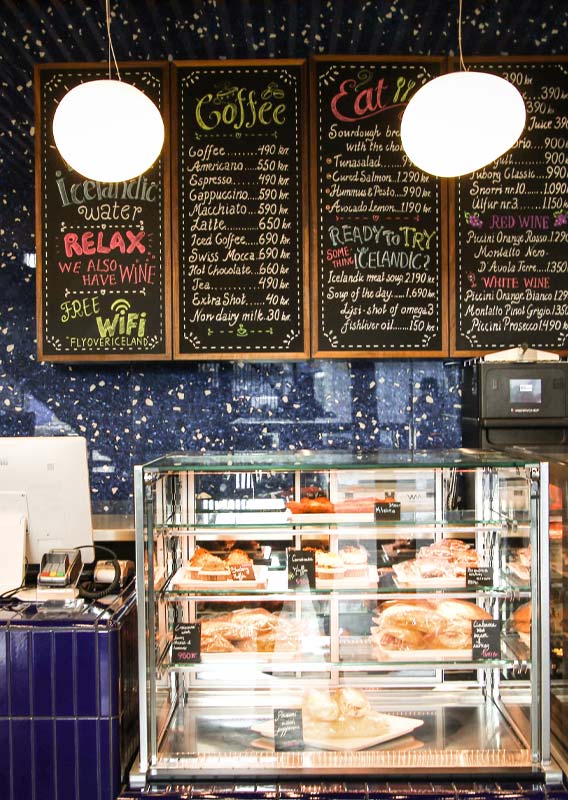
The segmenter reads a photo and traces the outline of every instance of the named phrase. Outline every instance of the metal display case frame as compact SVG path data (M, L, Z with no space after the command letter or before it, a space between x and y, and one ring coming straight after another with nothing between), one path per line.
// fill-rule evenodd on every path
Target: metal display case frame
M174 453L135 468L135 501L139 623L140 755L131 773L131 785L211 780L269 781L290 779L396 777L500 776L557 782L561 773L551 758L548 500L548 463L524 456L471 450L444 451L382 451L360 454L329 452L211 454ZM462 536L481 552L491 578L489 584L400 587L377 562L377 583L293 588L285 582L286 566L280 562L264 583L251 588L176 584L196 548L226 541L282 542L284 549L300 549L318 537L334 552L343 540L362 542L368 550L403 538L434 543ZM497 623L500 645L497 657L458 657L430 651L423 655L405 651L386 661L368 654L368 631L344 637L341 615L363 608L373 614L381 602L418 600L431 602L449 599L480 603ZM267 658L256 652L239 662L242 652L185 664L171 661L173 626L205 619L205 610L248 606L295 607L298 620L305 621L308 604L320 627L325 617L326 649ZM348 685L368 694L373 708L391 719L420 718L420 728L401 738L343 748L314 743L285 750L270 744L270 725L275 708L297 708L307 687L333 691ZM387 521L375 514L340 513L341 503L365 495L382 495L399 504L400 518ZM333 511L319 514L289 513L313 483L323 485ZM522 603L531 604L530 640L522 647L510 629L513 610ZM528 578L517 579L509 572L508 560L521 544L529 555Z

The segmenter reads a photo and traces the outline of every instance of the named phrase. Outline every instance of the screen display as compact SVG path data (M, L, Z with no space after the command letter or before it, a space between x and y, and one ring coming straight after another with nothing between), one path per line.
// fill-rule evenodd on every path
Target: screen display
M511 378L509 381L509 399L512 404L522 404L529 405L542 403L542 380L539 378Z

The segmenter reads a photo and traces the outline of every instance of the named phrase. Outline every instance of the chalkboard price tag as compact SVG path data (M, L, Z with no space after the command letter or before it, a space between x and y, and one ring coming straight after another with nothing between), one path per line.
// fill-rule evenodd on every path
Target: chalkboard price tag
M243 564L241 565L229 565L229 569L231 573L232 580L239 581L254 581L256 577L254 571L253 564Z
M493 583L493 576L492 569L488 567L471 567L466 569L466 587L490 587Z
M473 660L491 660L501 658L500 622L497 620L472 620L472 656Z
M385 502L376 501L374 508L374 513L375 521L396 521L400 520L401 514L401 506L400 502L390 500Z
M292 549L288 549L288 589L303 588L315 589L316 582L315 577L315 553L311 551Z
M276 751L292 751L303 750L304 746L303 736L302 709L280 708L274 709L274 742Z
M201 661L201 623L176 623L173 628L172 663L179 663L183 664L196 663Z

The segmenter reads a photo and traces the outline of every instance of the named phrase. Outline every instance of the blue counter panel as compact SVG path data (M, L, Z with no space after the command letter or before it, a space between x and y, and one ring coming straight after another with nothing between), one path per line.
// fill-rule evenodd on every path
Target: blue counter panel
M12 629L9 639L9 685L10 689L9 712L12 717L29 716L31 712L31 678L30 671L31 639L29 631Z
M39 630L32 632L32 650L31 654L32 676L32 712L35 717L50 717L53 713L53 698L54 674L52 670L53 650L53 638L50 631Z
M28 719L12 719L10 729L12 756L13 763L21 764L22 768L12 770L11 777L14 798L33 798L32 792L34 769L34 755L32 745L32 721Z
M48 609L14 601L11 607L0 607L0 800L116 800L138 746L137 631L135 598L132 585L111 607L78 603L74 611Z
M36 793L35 797L39 799L43 797L54 797L56 782L56 762L54 749L52 745L55 732L55 722L51 719L44 719L33 722L34 776L34 782Z
M75 643L75 658L74 663L76 694L76 707L75 712L78 717L94 717L98 715L99 711L98 692L99 688L98 673L98 651L97 644L98 634L95 630L79 631L74 633Z
M55 696L55 707L54 712L57 717L66 717L73 716L75 712L74 700L76 693L75 681L74 658L73 635L72 631L55 631L54 636L54 649L55 653L54 664Z

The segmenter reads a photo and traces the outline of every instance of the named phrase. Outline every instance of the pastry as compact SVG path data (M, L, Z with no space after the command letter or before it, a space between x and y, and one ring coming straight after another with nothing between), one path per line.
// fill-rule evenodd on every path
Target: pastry
M215 556L210 556L202 565L197 575L198 580L217 581L226 581L231 579L231 575L230 571L225 564L222 559Z
M196 579L201 568L204 559L207 559L210 555L209 551L204 548L197 546L185 569L186 574L192 579Z
M462 650L471 648L472 644L472 629L471 620L462 619L450 622L440 630L432 643L433 648L452 649Z
M328 498L324 497L318 497L314 498L306 497L301 500L300 505L301 508L300 513L334 513L334 506Z
M458 579L465 581L467 567L475 567L479 565L478 553L468 544L458 539L443 539L430 545L422 547L417 551L416 558L393 565L393 570L399 583L412 585L425 580L432 580L436 579L454 581Z
M472 602L455 599L407 602L395 601L383 604L378 616L373 617L375 625L371 627L371 643L377 650L376 654L380 659L381 653L411 650L466 650L472 648L472 621L476 619L492 619L490 613Z
M201 639L201 651L205 653L219 653L234 652L236 649L234 645L225 637L218 633L204 633L202 628Z
M316 739L331 739L362 738L380 736L389 730L389 718L384 715L372 712L369 702L361 691L350 687L342 687L331 691L311 689L304 694L302 705L302 714L304 735Z
M349 687L341 687L337 693L337 701L340 714L347 717L362 717L368 715L371 710L369 702L366 696L362 692L357 689Z
M366 577L368 574L368 552L363 546L353 546L349 545L340 549L339 554L345 568L345 577Z
M244 608L225 614L201 618L202 652L230 652L234 651L255 652L296 652L299 648L302 627L295 621L271 612L261 607L256 608Z
M245 637L239 625L229 619L214 619L204 619L201 623L201 637L208 636L218 635L222 636L230 641L236 641Z
M368 513L373 514L375 510L375 503L381 502L374 498L351 498L336 502L334 504L336 514L337 513Z
M474 620L475 619L492 619L491 614L473 602L456 599L447 599L436 603L436 612L449 620L460 619Z
M436 633L444 621L441 616L437 613L430 603L426 601L422 603L409 603L401 602L395 603L382 610L379 618L373 618L382 626L393 626L401 628L406 628L423 633L430 634Z
M230 552L224 560L224 563L229 566L241 566L249 564L253 565L252 559L248 556L246 552L242 550L237 548L230 551Z
M429 638L425 632L411 627L399 626L386 624L381 626L371 628L371 639L373 644L377 646L379 650L392 651L419 650L424 649Z
M328 721L336 720L339 716L340 711L339 706L335 698L326 690L313 689L309 689L304 695L302 706L302 710L305 716L313 720Z
M339 554L335 553L324 552L317 549L315 556L315 562L316 578L323 580L332 580L345 577L345 566Z
M513 613L512 618L514 628L519 633L529 634L531 626L531 603L525 603L517 608Z

